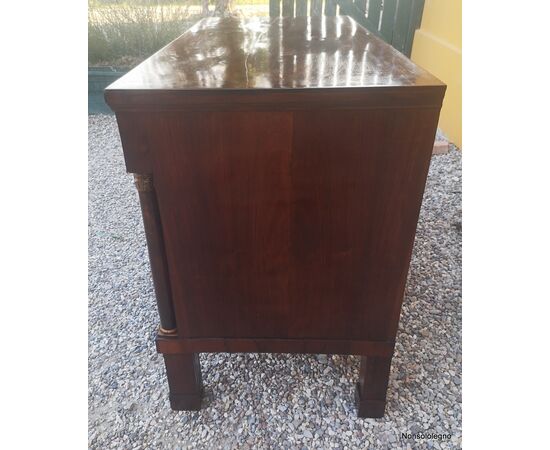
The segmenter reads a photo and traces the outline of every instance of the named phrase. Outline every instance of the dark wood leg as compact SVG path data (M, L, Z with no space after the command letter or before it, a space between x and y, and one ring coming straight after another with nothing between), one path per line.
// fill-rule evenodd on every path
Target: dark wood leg
M170 402L172 410L199 410L201 406L201 402L203 394L202 379L198 353L187 353L185 354L165 354L164 357L166 369L170 392Z
M391 357L372 357L362 356L361 362L359 383L357 384L356 395L356 403L358 410L358 417L369 418L376 418L383 417L385 410L386 398L386 394L389 378L391 362Z

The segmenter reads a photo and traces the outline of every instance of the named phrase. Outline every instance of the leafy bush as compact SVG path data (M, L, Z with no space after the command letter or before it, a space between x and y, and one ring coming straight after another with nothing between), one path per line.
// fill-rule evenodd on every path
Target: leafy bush
M104 65L133 66L165 45L188 29L200 17L189 14L189 6L194 3L187 1L185 5L163 4L157 1L146 0L130 3L110 2L102 1L89 2L88 19L88 59L89 65Z
M177 37L203 16L221 16L229 14L250 15L268 15L268 0L88 0L88 62L90 66L105 66L132 67Z

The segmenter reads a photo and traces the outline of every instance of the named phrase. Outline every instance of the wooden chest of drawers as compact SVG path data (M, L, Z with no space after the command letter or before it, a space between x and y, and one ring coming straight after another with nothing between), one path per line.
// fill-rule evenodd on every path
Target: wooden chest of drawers
M354 354L363 356L356 398L360 417L378 417L384 414L388 377L420 207L445 86L388 45L373 36L346 16L284 19L207 18L106 89L106 101L116 113L128 172L134 173L140 198L160 318L157 348L165 357L172 409L199 409L203 390L198 356L199 352L262 352Z

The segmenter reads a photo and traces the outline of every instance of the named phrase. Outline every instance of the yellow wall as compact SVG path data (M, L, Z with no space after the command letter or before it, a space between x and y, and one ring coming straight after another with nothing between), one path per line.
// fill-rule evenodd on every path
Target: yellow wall
M462 33L461 8L462 0L426 0L420 29L416 30L411 57L413 61L420 65L447 84L447 88L440 118L439 126L449 140L459 147L462 147L462 75L461 59Z

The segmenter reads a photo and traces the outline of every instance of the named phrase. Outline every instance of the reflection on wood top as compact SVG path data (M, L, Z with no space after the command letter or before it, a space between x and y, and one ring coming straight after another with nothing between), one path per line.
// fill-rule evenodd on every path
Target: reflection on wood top
M203 19L182 35L111 85L107 90L194 90L217 89L283 89L306 88L356 88L376 86L442 86L441 82L411 61L388 44L371 34L347 16L321 17L275 18L257 18L245 19L233 17Z

